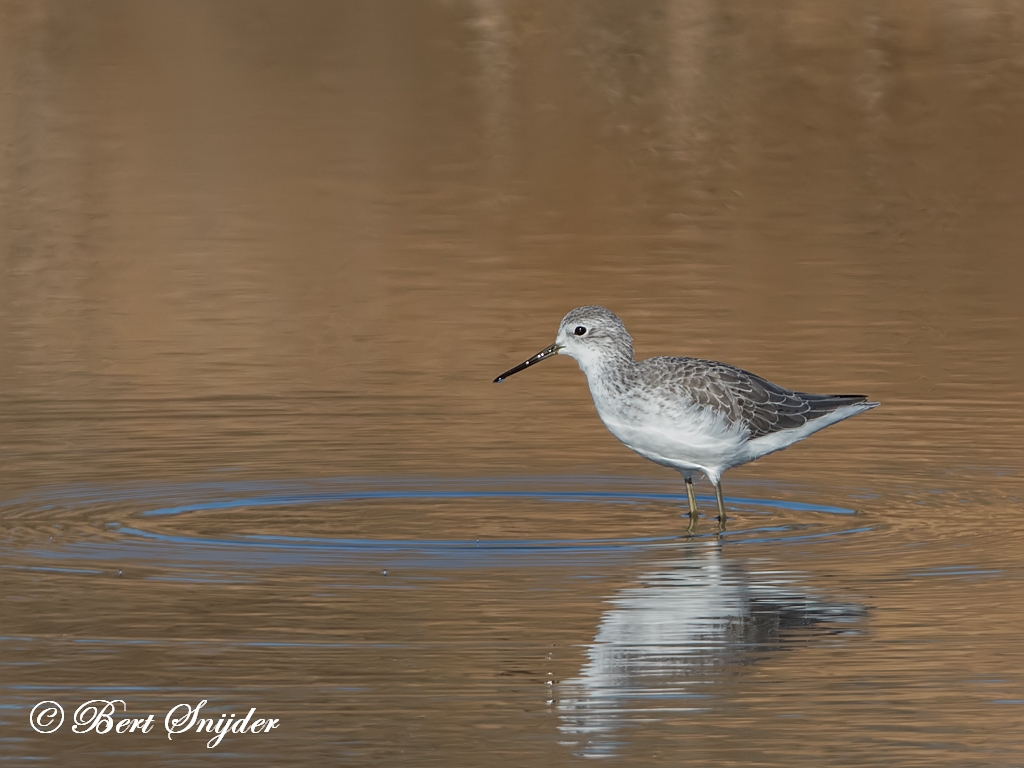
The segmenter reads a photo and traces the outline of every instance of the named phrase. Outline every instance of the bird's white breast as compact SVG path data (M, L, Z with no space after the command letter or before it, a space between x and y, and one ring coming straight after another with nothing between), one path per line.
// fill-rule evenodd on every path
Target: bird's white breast
M710 407L700 405L685 395L630 388L613 389L604 385L601 377L588 376L591 392L600 417L611 433L631 449L657 463L678 469L723 470L732 464L743 445L745 436L742 428L730 423L726 416Z

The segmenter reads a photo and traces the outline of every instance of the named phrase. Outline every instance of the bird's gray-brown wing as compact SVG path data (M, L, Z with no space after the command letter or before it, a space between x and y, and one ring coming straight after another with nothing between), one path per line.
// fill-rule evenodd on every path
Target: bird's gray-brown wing
M825 395L794 392L729 364L692 358L656 358L645 362L656 364L650 367L666 385L670 380L672 388L703 406L712 408L721 413L733 424L740 423L748 430L750 439L802 426L807 422L826 415L840 407L866 401L866 395Z

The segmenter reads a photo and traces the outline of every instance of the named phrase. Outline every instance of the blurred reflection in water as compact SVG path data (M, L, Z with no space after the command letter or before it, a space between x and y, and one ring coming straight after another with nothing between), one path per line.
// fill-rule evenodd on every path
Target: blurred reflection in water
M761 655L800 638L853 632L867 611L863 605L831 602L797 585L794 575L775 570L746 571L736 562L725 558L719 541L695 543L681 558L660 563L639 577L641 585L623 589L609 600L612 607L605 612L578 677L562 681L555 690L562 734L584 754L594 756L613 754L622 739L616 732L631 725L665 719L713 706L714 689L710 686L729 666L751 664Z

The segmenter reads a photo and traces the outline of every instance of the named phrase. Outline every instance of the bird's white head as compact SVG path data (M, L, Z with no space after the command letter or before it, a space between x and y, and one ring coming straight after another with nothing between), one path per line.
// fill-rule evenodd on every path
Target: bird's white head
M621 320L612 312L600 306L583 306L569 311L561 321L555 342L523 363L507 371L494 380L498 382L540 361L558 354L568 355L576 360L585 373L598 367L607 361L622 358L633 361L632 340Z
M632 339L618 316L601 306L584 306L572 310L562 319L555 342L559 349L559 354L564 354L574 358L585 372L598 366L604 361L623 357L633 360Z

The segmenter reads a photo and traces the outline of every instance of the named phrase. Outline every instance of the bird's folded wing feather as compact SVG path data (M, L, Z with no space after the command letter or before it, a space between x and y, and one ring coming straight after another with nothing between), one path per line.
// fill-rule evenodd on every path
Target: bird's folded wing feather
M859 395L822 395L794 392L736 367L723 363L692 358L654 358L644 363L654 363L651 373L658 372L663 386L667 385L700 406L710 408L721 414L732 424L742 424L749 432L749 440L776 432L802 426L807 422L825 415L844 405L849 405L864 401L866 397Z

